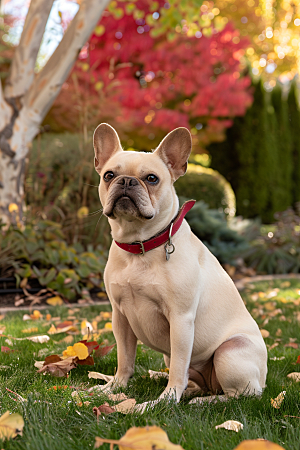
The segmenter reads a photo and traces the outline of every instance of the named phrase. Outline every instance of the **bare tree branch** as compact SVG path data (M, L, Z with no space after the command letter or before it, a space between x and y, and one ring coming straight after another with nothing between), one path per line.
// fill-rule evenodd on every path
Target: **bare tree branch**
M24 99L24 106L33 111L42 121L52 104L58 94L72 67L75 62L79 52L90 36L109 0L83 0L79 10L69 26L59 45L45 66L37 76L35 82L27 93Z
M16 49L8 78L6 82L5 91L5 98L13 98L23 96L31 85L34 78L34 71L36 60L44 33L46 25L54 0L31 0L29 10L25 22L19 45Z
M12 109L7 103L4 98L3 93L1 81L0 82L0 135L2 131L8 123L9 122L12 111Z

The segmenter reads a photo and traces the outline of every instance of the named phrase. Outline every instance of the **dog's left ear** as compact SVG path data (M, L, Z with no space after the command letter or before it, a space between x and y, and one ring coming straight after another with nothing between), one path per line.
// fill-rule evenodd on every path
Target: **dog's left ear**
M167 166L169 170L174 181L186 173L187 167L187 163L192 147L192 140L191 135L187 128L180 127L174 130L167 135L162 141L158 147L155 151L160 157Z
M117 133L114 128L109 125L105 123L101 123L96 129L94 133L93 139L95 155L95 168L98 173L100 173L102 168L108 159L115 153L122 150L121 144Z

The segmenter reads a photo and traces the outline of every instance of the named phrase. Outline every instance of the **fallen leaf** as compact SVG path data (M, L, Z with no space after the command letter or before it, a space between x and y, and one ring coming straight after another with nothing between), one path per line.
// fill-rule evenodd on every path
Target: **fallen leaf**
M61 297L59 296L53 296L55 297L48 298L46 301L46 303L52 306L60 306L64 303Z
M81 323L81 333L83 336L87 334L87 335L91 335L89 334L93 333L93 328L91 323L86 320L83 320Z
M297 359L296 364L300 364L300 354Z
M39 369L41 369L44 365L44 361L35 361L35 362L34 366Z
M100 417L98 416L110 414L115 412L117 411L108 404L109 403L103 403L105 404L98 406L100 407L94 407L93 409L93 413L96 415L97 419Z
M296 349L298 349L298 344L294 342L290 342L290 343L284 345L284 347L290 347Z
M116 344L113 344L109 346L100 347L96 350L95 351L94 356L97 357L102 357L107 355L112 351Z
M78 341L83 344L87 347L89 356L93 351L93 350L97 350L99 347L99 346L98 342L94 341L80 340L82 341Z
M49 356L47 356L44 361L44 365L55 363L61 361L62 361L62 359L59 355L55 354Z
M0 314L0 321L4 319L5 315L4 314Z
M42 344L48 342L50 339L51 338L47 335L43 335L41 336L36 336L28 337L24 338L27 339L31 341L36 343L40 343Z
M260 329L261 334L263 338L265 338L269 337L270 333L270 332L264 329Z
M79 343L75 343L73 346L69 346L68 345L67 350L63 351L63 356L66 357L74 357L74 356L78 357L79 360L83 360L87 358L89 356L89 352L87 346L80 342L77 342Z
M106 395L110 401L111 400L117 402L117 401L120 402L124 400L126 400L129 398L123 393L119 393L115 394L111 393L108 392Z
M111 322L107 322L104 327L105 329L112 330L112 323Z
M52 335L53 334L57 334L57 330L55 326L54 327L53 323L48 331L48 334Z
M215 429L223 428L229 430L231 430L237 432L243 429L243 424L237 421L231 420L229 420L219 425L215 426Z
M74 360L75 359L71 357L57 362L48 364L43 366L42 368L38 370L38 373L48 373L56 377L67 377L69 371L78 366Z
M10 353L16 351L6 346L1 346L1 352L4 353Z
M263 439L257 439L255 440L246 440L241 442L234 450L285 450L285 449L277 444L267 440Z
M282 335L282 330L279 328L278 328L275 334L275 335L279 337L280 336Z
M274 399L271 398L271 404L274 408L279 409L284 399L286 392L287 391L283 391Z
M166 450L184 450L180 445L176 445L170 442L167 435L165 431L160 428L156 426L151 426L149 427L133 427L129 429L123 437L119 440L113 440L103 439L96 436L95 447L93 448L98 448L104 443L117 444L120 450L126 450L130 449L139 450L151 450L155 449Z
M52 315L48 313L47 315L46 313L46 321L50 321L52 316L50 316Z
M61 343L65 343L69 344L73 342L74 341L74 337L71 335L69 335L67 336L58 342Z
M34 310L32 314L30 316L31 319L34 320L38 320L44 317L43 316L42 314L41 314L39 310Z
M131 412L136 404L136 400L134 399L127 399L122 402L114 406L114 409L118 412L125 414L127 414Z
M4 440L5 439L10 439L15 437L19 434L22 435L22 431L24 426L24 421L22 417L22 416L16 413L11 414L9 413L11 412L7 411L0 417L0 439Z
M295 381L300 382L300 372L293 372L289 374L288 373L287 377Z
M31 319L30 315L26 314L25 315L24 313L23 318L24 321L31 320Z
M102 298L107 298L107 294L104 292L99 292L95 295L97 295L97 297Z
M97 372L89 371L88 376L88 378L96 379L100 379L103 380L107 382L111 381L114 377L114 376L107 375Z
M33 327L31 328L22 330L23 333L34 333L38 332L38 328L37 327Z
M279 343L277 342L274 343L274 344L267 346L269 351L277 347L278 345L279 347Z

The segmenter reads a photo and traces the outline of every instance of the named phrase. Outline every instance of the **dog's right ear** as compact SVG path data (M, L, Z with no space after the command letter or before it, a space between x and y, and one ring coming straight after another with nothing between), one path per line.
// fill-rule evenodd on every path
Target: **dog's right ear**
M95 168L98 173L100 173L102 168L108 159L115 153L122 150L121 144L117 133L114 128L109 125L105 123L101 123L96 129L94 133L93 140L95 155Z

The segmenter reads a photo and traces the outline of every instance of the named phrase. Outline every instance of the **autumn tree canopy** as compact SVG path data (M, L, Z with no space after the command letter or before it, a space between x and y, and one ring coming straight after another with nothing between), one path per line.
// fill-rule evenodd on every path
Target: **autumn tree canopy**
M127 144L145 148L145 143L149 138L153 147L165 133L178 126L185 126L192 129L195 151L199 150L212 139L217 140L222 139L224 129L230 125L233 117L244 114L251 102L250 77L242 73L240 61L249 43L248 39L240 37L240 33L229 22L220 30L213 28L211 35L206 36L198 30L192 35L186 30L170 38L155 29L153 22L158 19L164 2L154 3L147 0L139 0L134 3L134 9L126 2L114 2L114 7L106 11L86 46L85 46L71 75L64 85L52 111L52 116L63 128L76 131L79 125L83 128L91 129L101 121L107 121L116 127L123 137L127 139Z

